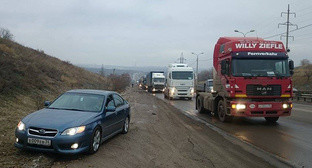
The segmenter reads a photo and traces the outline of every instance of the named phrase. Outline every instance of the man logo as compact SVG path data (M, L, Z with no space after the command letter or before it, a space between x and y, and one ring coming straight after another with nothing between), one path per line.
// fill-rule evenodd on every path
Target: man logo
M257 91L271 91L272 89L272 87L257 87L257 89L256 87Z

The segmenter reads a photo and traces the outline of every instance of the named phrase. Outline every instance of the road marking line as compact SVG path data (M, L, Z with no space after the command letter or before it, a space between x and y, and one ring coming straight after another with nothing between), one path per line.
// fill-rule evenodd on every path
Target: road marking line
M297 110L305 112L312 113L312 110L309 110L301 108L294 107L293 110Z

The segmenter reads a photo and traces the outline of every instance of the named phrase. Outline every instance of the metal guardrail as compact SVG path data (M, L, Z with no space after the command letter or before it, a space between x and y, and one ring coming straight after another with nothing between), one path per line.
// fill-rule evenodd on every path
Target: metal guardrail
M294 99L298 101L312 102L312 91L296 91L298 92L294 92L293 100Z

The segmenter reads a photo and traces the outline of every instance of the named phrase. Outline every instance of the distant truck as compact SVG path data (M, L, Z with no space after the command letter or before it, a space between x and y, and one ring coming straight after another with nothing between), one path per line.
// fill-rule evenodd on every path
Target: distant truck
M207 92L213 92L213 79L209 79L205 81L204 86L204 91Z
M162 92L164 91L165 83L165 79L164 72L162 71L153 71L149 72L146 76L146 84L148 92Z
M142 76L139 81L139 87L144 90L148 89L146 87L146 77L144 76Z
M164 97L169 99L182 98L186 98L190 100L194 97L194 75L193 68L188 66L187 64L170 64L168 67L166 78L166 86L164 92Z
M196 100L196 109L201 113L209 111L218 116L222 122L231 121L234 116L247 117L263 117L269 122L276 122L280 116L290 116L292 107L292 102L293 86L291 76L293 74L294 62L288 59L287 53L282 42L276 41L267 41L260 38L244 37L221 37L215 46L213 58L213 91L210 93L197 91Z

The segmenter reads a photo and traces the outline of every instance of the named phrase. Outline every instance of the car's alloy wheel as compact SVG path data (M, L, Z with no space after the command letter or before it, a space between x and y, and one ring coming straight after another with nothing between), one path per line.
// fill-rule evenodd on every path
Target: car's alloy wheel
M125 134L128 132L129 128L129 121L130 121L129 117L127 117L124 122L122 133Z
M94 153L97 152L100 146L101 140L101 132L99 128L95 128L97 129L94 131L91 145L90 149L90 153Z

